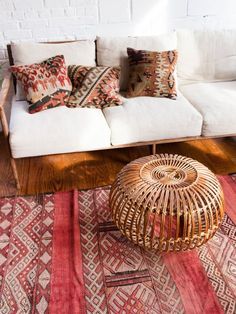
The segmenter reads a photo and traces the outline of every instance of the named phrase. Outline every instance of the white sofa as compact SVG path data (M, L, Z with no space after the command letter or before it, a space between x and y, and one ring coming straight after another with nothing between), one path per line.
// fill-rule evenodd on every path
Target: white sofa
M57 54L64 54L67 65L71 64L115 66L120 65L122 69L121 82L121 89L126 90L128 77L127 47L158 51L178 49L179 57L177 72L178 84L178 100L163 98L142 97L125 99L123 105L104 109L72 108L60 107L35 114L29 114L27 110L28 105L19 85L12 101L12 105L9 132L9 142L13 158L105 149L137 145L152 144L168 141L178 141L196 138L214 136L230 136L236 134L236 31L183 31L152 37L132 37L108 38L98 37L96 41L82 41L66 43L52 44L24 43L11 45L11 60L16 64L28 64L41 61Z

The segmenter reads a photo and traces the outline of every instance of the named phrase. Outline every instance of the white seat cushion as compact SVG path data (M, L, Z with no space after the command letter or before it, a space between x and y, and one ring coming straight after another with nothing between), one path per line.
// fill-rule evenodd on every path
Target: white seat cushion
M236 134L236 81L229 82L205 83L200 83L182 86L181 87L181 91L184 95L195 107L203 116L203 130L202 132L204 136L212 136L227 135Z
M111 130L111 141L112 145L120 145L132 143L185 137L198 136L201 134L202 122L202 117L192 105L181 95L180 95L177 100L171 100L166 98L144 97L125 99L123 105L121 106L107 108L103 110L104 113Z
M93 150L110 147L110 131L103 114L100 109L81 108L75 108L59 107L40 112L36 114L28 114L28 103L25 101L13 101L12 108L10 126L10 144L12 151L13 157L17 158L62 153L85 151Z

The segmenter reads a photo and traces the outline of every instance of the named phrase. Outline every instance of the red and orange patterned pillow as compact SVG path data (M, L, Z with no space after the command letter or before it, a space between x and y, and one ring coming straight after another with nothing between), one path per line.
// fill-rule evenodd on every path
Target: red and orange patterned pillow
M35 113L43 110L60 106L66 105L70 95L72 89L72 85L70 80L67 74L67 69L65 63L64 57L60 55L48 59L42 63L29 65L16 66L12 66L11 70L18 80L22 83L27 99L30 103L29 110L30 113Z
M112 106L121 105L123 100L119 94L120 67L88 67L77 65L72 65L68 67L68 74L71 80L73 87L67 106L70 107L80 107L97 108L101 109Z
M155 52L142 50L136 50L131 48L127 48L130 72L130 76L128 88L127 93L127 97L149 96L156 97L165 97L173 99L177 98L177 93L175 76L174 74L178 56L177 50L159 52Z

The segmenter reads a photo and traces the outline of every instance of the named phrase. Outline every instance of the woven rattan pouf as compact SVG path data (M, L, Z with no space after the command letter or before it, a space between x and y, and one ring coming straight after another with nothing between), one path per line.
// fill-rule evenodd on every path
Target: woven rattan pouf
M155 250L160 252L165 251L182 251L194 248L203 244L213 236L218 228L223 217L224 209L224 200L221 186L215 175L206 167L193 159L177 155L160 154L141 158L134 161L125 166L118 175L111 189L110 198L110 205L115 223L122 233L133 242L147 249Z

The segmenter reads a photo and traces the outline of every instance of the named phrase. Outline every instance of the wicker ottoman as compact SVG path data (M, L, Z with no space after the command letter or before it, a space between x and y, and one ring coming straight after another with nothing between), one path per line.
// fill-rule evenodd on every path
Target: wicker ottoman
M125 166L118 175L111 189L110 198L110 205L115 223L122 233L133 242L147 249L158 251L182 251L194 248L203 244L213 236L218 228L224 213L224 200L221 186L215 175L206 167L193 159L177 155L160 154L141 158L134 161Z

